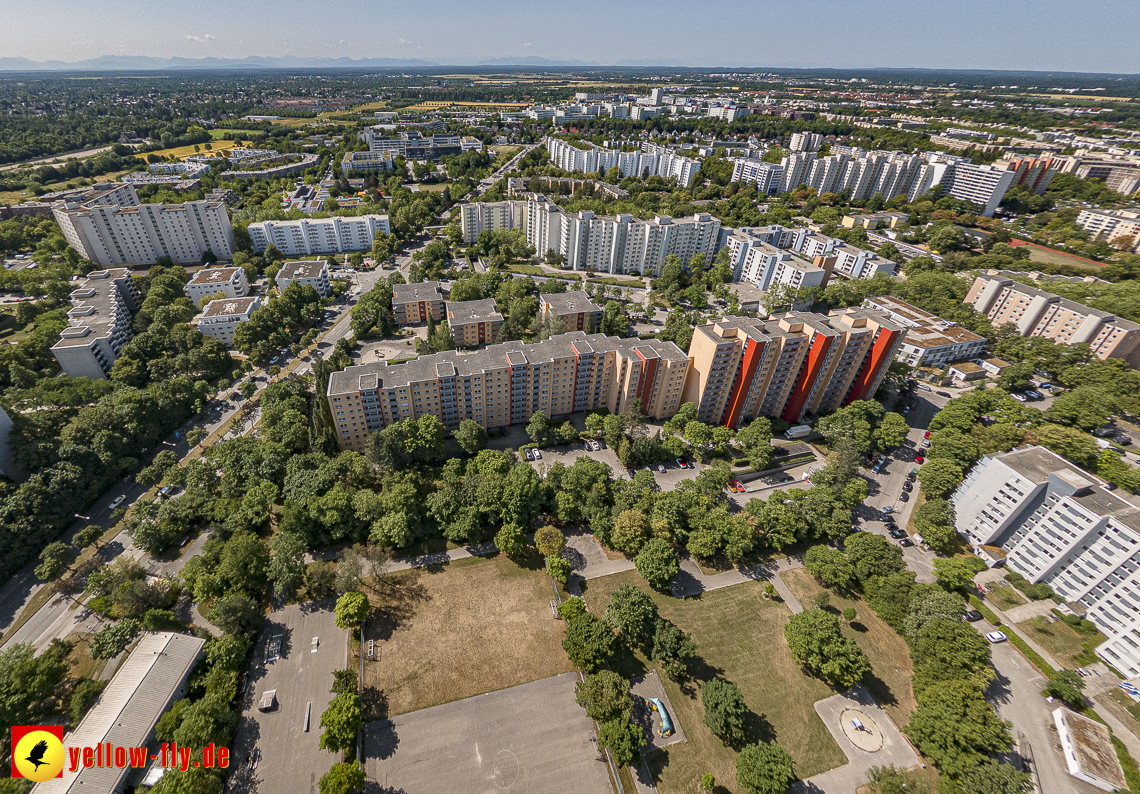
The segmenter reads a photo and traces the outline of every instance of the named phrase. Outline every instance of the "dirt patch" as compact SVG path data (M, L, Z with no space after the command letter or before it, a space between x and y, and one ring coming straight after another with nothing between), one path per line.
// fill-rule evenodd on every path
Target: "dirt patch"
M445 565L392 574L369 597L374 606L366 625L365 640L377 640L375 660L365 662L365 697L369 720L389 717L557 675L572 670L562 646L563 624L553 618L548 602L554 596L548 579L535 559L521 566L501 555L493 558L472 558Z

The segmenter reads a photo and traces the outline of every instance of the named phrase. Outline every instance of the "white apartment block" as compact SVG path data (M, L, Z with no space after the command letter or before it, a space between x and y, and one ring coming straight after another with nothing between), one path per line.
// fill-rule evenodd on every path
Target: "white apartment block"
M379 151L355 152L346 153L341 163L342 170L346 175L350 175L354 172L371 172L386 171L395 168L395 159L398 155L389 149Z
M863 305L884 312L896 323L906 328L906 336L896 355L897 359L911 367L926 366L942 366L955 362L976 358L982 354L986 339L940 317L891 296L868 298Z
M1128 677L1140 676L1140 502L1119 490L1109 491L1104 482L1041 447L1028 447L980 460L953 496L957 529L991 561L1004 559L1008 568L1032 582L1046 582L1064 601L1084 609L1086 615L1109 639L1097 648L1097 655Z
M767 195L777 195L780 191L783 180L783 170L782 165L743 158L732 158L733 166L734 166L731 181L736 182L755 183L758 191Z
M230 298L244 297L248 292L248 284L246 274L243 268L236 267L204 268L194 274L184 288L188 297L197 307L203 298L215 295L220 292Z
M823 135L807 132L797 132L790 135L789 150L796 152L813 152L817 151L821 148L823 141Z
M248 231L255 251L262 252L271 244L287 256L307 256L326 253L339 253L370 250L375 236L379 232L390 233L389 219L387 215L373 215L343 217L339 216L320 219L304 219L288 221L266 221L249 224Z
M1119 243L1124 250L1140 253L1140 213L1133 211L1115 210L1085 209L1080 212L1075 222L1079 227L1088 231L1092 240L1104 240L1110 244Z
M232 259L235 244L225 203L217 200L193 201L172 205L139 203L133 186L127 184L113 196L105 194L89 202L64 201L53 204L53 214L67 242L87 258L105 267L127 264L149 264L166 255L179 264L199 264L207 250L220 260ZM122 193L134 204L110 204L101 202L120 199Z
M746 245L741 245L738 240L732 240L741 251L741 277L737 280L748 282L763 290L768 290L781 285L793 288L820 287L825 286L831 270L800 258L786 249L782 249L762 241L749 241Z
M258 296L217 299L209 302L204 308L201 314L191 322L204 334L220 341L228 347L232 347L234 333L238 325L249 320L253 312L260 308L262 302Z
M322 260L288 262L284 263L274 279L280 293L284 292L291 283L296 282L311 286L323 297L327 297L331 292L331 286L327 260Z
M563 255L565 269L621 273L636 272L647 275L658 275L668 255L677 255L687 265L693 255L702 254L709 262L718 248L720 221L705 212L690 217L675 219L668 216L657 216L652 220L640 220L628 214L613 216L597 216L591 211L568 213L538 194L529 199L485 204L464 205L461 209L464 239L470 241L481 231L498 228L519 228L526 232L527 240L541 258L550 250Z
M701 165L699 161L681 156L667 147L645 142L641 144L641 151L626 152L598 147L592 144L580 143L581 148L559 139L551 137L547 139L547 149L553 164L567 171L580 171L584 173L605 172L616 165L624 176L641 177L645 175L676 179L681 187L689 187Z
M957 162L949 169L942 182L943 191L951 197L970 202L980 207L984 216L992 216L1015 177L1015 173L988 166Z
M746 106L732 105L717 107L711 107L708 109L707 116L715 118L719 118L727 122L732 122L751 113L750 108Z
M66 374L72 377L103 378L108 376L121 349L132 337L130 312L140 307L139 295L128 269L118 268L89 273L82 285L68 295L73 307L68 312L69 327L62 331L59 340L50 350Z

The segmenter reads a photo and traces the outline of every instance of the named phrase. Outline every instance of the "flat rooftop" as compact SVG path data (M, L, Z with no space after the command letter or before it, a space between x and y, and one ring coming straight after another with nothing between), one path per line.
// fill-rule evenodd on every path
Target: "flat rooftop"
M327 268L327 262L323 260L306 260L308 261L287 262L283 264L276 278L289 280L318 278Z
M1052 712L1062 742L1065 759L1070 774L1085 773L1122 789L1126 787L1123 771L1112 743L1111 735L1106 727L1082 715L1062 707Z
M592 302L587 294L583 291L571 291L562 293L547 293L540 296L541 300L548 306L550 311L557 315L584 313L602 312L604 308Z
M60 339L52 348L88 347L93 339L107 336L118 321L120 311L127 311L126 307L120 307L117 281L131 278L130 270L124 267L90 272L83 283L68 295L73 307L67 312L69 327L62 330Z
M200 315L206 317L216 317L232 315L242 315L248 313L253 305L259 302L259 297L242 297L238 298L223 298L210 301Z
M403 303L425 301L442 301L439 282L432 281L412 284L398 284L393 287L394 296L392 302L396 304Z
M458 302L445 302L448 325L453 326L479 322L496 321L503 322L503 316L498 311L494 299L477 300Z
M205 268L198 271L194 274L187 285L210 285L224 283L229 283L240 268L234 267L222 267L220 268Z
M646 359L657 358L668 361L685 362L689 357L672 342L644 341L635 338L627 339L574 331L531 344L515 341L492 345L474 352L447 351L421 357L405 364L389 365L382 362L353 366L331 375L327 395L355 394L362 390L405 386L415 382L434 381L441 377L463 377L528 364L532 365L592 353L601 354L616 352L633 357L638 350Z

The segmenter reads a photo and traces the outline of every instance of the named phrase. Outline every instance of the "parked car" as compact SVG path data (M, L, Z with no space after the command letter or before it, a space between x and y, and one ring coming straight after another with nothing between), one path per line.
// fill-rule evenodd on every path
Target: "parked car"
M874 474L880 473L882 469L882 463L876 463L871 470Z
M1006 633L999 631L993 631L986 634L986 639L995 644L1003 642L1008 639Z
M1115 427L1108 425L1092 430L1091 434L1096 437L1107 438L1112 436L1117 433Z
M526 460L531 462L534 458L531 449L525 447L524 451L524 455Z
M739 493L745 493L746 489L744 485L738 480L734 480L732 481Z
M540 450L536 449L534 450L533 451L534 459L536 460L540 460L542 459L542 455Z
M1024 394L1018 393L1014 393L1010 395L1015 400L1023 403L1028 401L1028 398Z
M888 505L880 508L880 512L885 515L893 513L894 509L892 505Z
M627 472L630 478L632 479L634 478L636 474L636 470L631 467L627 468Z
M905 492L900 494L899 499L902 502L908 502L910 498L909 494Z
M675 461L679 468L685 469L689 467L686 461L682 458L677 458Z
M109 510L113 510L119 507L125 500L125 495L120 495L114 498L109 506Z
M164 498L173 493L174 489L174 485L168 485L161 488L158 493L159 496Z
M662 463L658 463L656 468L659 473L663 473L667 472L665 467Z
M914 462L918 464L922 464L924 461L924 456L921 454L916 454L915 459L914 457Z
M1129 436L1121 434L1114 437L1113 440L1118 444L1125 446L1129 446L1132 444L1132 440Z
M906 480L912 482L916 480L917 474L917 469L912 469L906 476Z
M983 615L977 610L970 609L965 611L963 614L963 619L967 622L976 622L982 619Z
M939 396L940 396L949 398L953 396L950 393L942 391L938 391L935 393Z
M889 532L890 537L897 540L902 539L907 537L907 532L904 530L896 528L891 528Z
M931 442L929 439L925 439L921 442L920 447L922 449L927 449L931 446Z
M932 434L932 432L927 430L924 434L924 439L930 439Z
M909 481L903 482L902 489L903 492L910 492L913 488L913 484Z
M902 547L911 547L915 544L908 538L903 538L899 540L899 545Z

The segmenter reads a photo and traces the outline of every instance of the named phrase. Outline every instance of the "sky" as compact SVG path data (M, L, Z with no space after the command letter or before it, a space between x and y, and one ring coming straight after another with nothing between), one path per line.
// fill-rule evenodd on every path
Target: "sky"
M1140 23L1140 2L1129 0L805 0L794 2L766 0L623 0L516 0L396 2L389 0L278 0L269 3L246 0L83 0L6 1L1 4L0 56L69 61L112 55L242 58L249 56L275 56L421 59L443 64L494 63L496 58L534 57L613 64L629 62L695 66L847 67L906 67L1140 73L1140 47L1135 42Z

